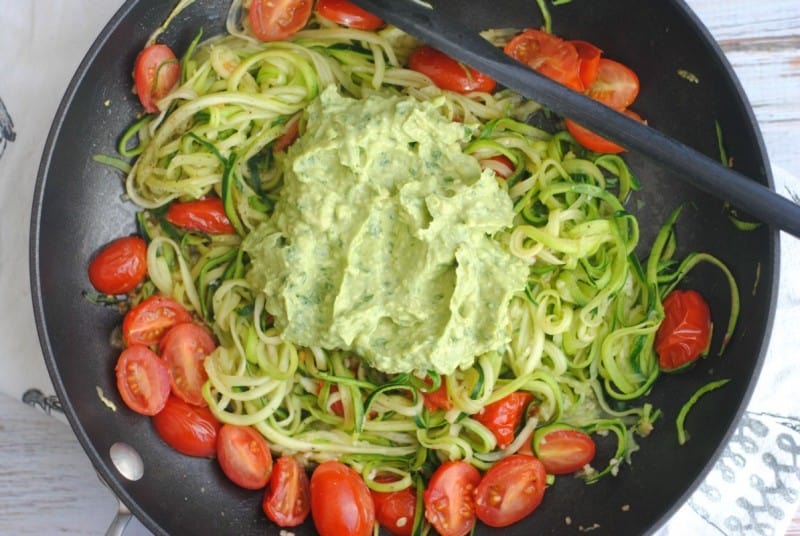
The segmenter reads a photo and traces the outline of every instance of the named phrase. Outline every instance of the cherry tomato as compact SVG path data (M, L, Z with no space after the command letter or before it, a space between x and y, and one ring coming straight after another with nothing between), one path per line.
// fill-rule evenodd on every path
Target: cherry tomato
M595 455L596 447L595 443L589 435L577 429L564 428L555 430L539 435L535 435L533 444L535 453L549 474L560 475L573 473L579 470L592 461Z
M214 197L186 202L175 202L170 205L166 213L166 220L177 227L191 231L196 231L208 234L235 234L235 229L226 215L222 200Z
M425 517L442 536L463 536L469 533L476 524L474 493L481 480L480 474L475 467L464 461L449 461L439 466L433 475L423 495L425 508Z
M592 132L588 129L580 125L569 119L565 119L565 127L575 140L581 145L587 149L595 152L602 153L616 154L625 151L625 148ZM625 108L622 113L640 122L644 122L643 118L631 110Z
M413 486L401 490L392 492L379 492L371 489L372 498L374 502L377 522L393 536L410 536L413 530L416 508L416 496Z
M112 242L104 247L93 259L89 264L88 275L91 283L95 289L104 294L122 294L132 291L143 280L147 273L147 246L144 240L138 237L123 237Z
M497 176L503 179L507 179L513 175L515 171L515 167L512 161L504 155L498 155L481 161L481 167L484 169L489 168L493 170Z
M536 457L524 455L512 455L499 461L486 472L475 491L475 508L477 516L483 523L493 527L504 527L520 521L536 509L542 501L546 486L546 473L543 465Z
M597 74L595 80L587 89L586 95L614 109L623 110L632 104L638 95L639 91L639 80L636 74L628 67L618 62L605 58L600 58L598 65Z
M311 512L315 527L321 536L368 536L372 534L375 521L375 509L369 489L356 471L338 461L328 461L319 465L312 474L310 482L311 500Z
M118 391L126 405L132 410L143 415L154 415L163 409L169 396L169 374L165 365L161 358L146 346L140 345L134 345L124 349L118 359L115 370Z
M445 378L441 378L441 382L439 387L437 390L430 392L422 392L423 396L423 405L427 410L432 412L441 409L446 411L453 408L453 403L449 398L446 385Z
M311 505L309 479L304 469L294 457L284 455L276 460L262 503L262 508L269 519L281 527L293 527L302 524L310 512Z
M496 86L496 82L491 78L463 64L443 53L427 45L423 45L412 54L409 59L409 68L428 76L439 88L461 93L467 93L475 91L492 92Z
M125 315L122 327L124 343L128 346L139 344L149 346L157 344L166 332L175 325L180 323L191 322L192 318L189 312L181 305L171 298L159 295L154 295L137 305Z
M385 24L382 19L346 0L318 0L316 9L318 13L327 19L341 25L357 29L371 31L381 27Z
M160 341L159 346L161 356L166 363L170 374L171 387L174 394L189 404L203 406L207 404L202 395L202 388L208 377L203 364L205 357L216 349L216 344L206 330L194 323L182 323L176 325L169 330Z
M656 335L655 348L659 356L659 364L662 370L673 371L689 365L706 352L710 344L711 332L711 318L709 306L702 296L694 290L675 290L670 293L663 302L665 316Z
M577 91L583 91L584 87L581 81L580 72L580 57L574 45L569 42L545 32L534 29L528 29L515 37L505 46L504 50L506 54L536 70L543 75Z
M516 391L505 397L484 407L479 413L475 414L473 418L491 430L497 441L497 446L502 449L508 446L514 439L515 433L521 422L527 407L533 400L532 394L522 391Z
M575 47L580 59L580 66L579 70L580 78L584 88L589 88L596 80L600 62L602 50L592 44L585 41L577 40L568 41Z
M248 16L251 28L255 36L262 41L277 41L285 39L300 30L306 25L312 10L313 0L252 0Z
M284 132L281 136L277 138L273 147L273 151L280 152L292 145L299 135L299 124L301 115L297 114L288 121Z
M158 113L159 109L156 102L167 95L180 79L181 67L175 55L169 47L163 44L154 44L141 51L137 57L134 70L134 80L139 100L147 113Z
M268 442L256 429L250 426L239 426L225 423L219 431L217 439L217 456L221 467L225 475L233 482L241 487L248 489L261 489L265 487L270 479L273 464Z
M213 415L208 408L202 408L188 404L176 396L169 396L164 408L151 418L157 433L166 443L177 451L189 456L202 457L213 457L216 452L217 435L221 425Z

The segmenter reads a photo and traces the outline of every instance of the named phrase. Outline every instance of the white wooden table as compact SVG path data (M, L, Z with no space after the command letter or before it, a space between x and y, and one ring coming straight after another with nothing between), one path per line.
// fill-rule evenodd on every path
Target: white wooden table
M98 479L69 427L62 422L7 396L0 395L0 534L102 534L116 512L116 500ZM780 166L796 175L800 172L800 0L688 0L719 42L736 71L758 117L773 166ZM0 371L7 355L16 350L11 341L0 340ZM27 255L26 251L10 250L3 245L0 261ZM82 37L85 51L99 29L87 27ZM146 533L140 525L133 523L125 534ZM3 310L0 314L1 323L18 311ZM19 306L31 319L30 304L20 302ZM800 521L796 521L789 533L800 535ZM7 1L1 3L6 9L17 4ZM30 177L25 186L33 189L33 181ZM19 279L19 285L28 285L25 277ZM0 7L0 27L5 12ZM29 359L41 360L37 353ZM24 210L16 221L23 221ZM58 51L58 43L53 43L53 50ZM113 12L106 4L102 9Z

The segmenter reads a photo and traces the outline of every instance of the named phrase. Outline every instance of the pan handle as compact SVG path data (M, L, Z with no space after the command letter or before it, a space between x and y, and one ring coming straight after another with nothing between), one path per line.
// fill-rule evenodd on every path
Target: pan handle
M132 514L122 501L118 501L118 510L107 530L105 534L107 536L123 536L125 530L132 517Z

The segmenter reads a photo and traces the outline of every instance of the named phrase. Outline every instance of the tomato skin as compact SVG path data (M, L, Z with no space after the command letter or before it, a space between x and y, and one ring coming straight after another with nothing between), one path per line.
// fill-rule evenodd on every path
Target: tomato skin
M476 524L474 493L481 480L481 476L475 467L464 461L450 461L444 463L437 468L423 494L426 518L441 536L463 536L469 533Z
M580 59L579 75L584 88L589 88L595 81L598 73L602 50L588 42L580 40L569 41L575 48Z
M169 206L165 217L168 222L182 229L210 234L236 234L235 229L226 215L222 200L215 197L186 202L174 202Z
M294 457L284 455L276 460L262 503L262 508L269 519L281 527L293 527L302 524L310 513L311 505L309 479L304 469Z
M655 342L655 349L659 356L659 365L663 371L675 371L691 364L707 351L711 337L711 316L709 307L706 301L696 290L673 290L665 299L663 303L665 316L657 332Z
M381 28L385 23L382 19L346 0L318 0L316 8L318 13L322 16L338 24L356 29L371 31Z
M162 410L152 417L152 422L157 433L167 444L177 451L188 456L209 458L215 456L217 437L221 424L207 408L202 408L188 404L176 396L170 395Z
M638 76L628 67L618 62L605 58L600 58L595 81L587 88L586 95L616 110L624 110L633 103L638 95L640 86Z
M493 79L472 68L468 67L447 55L427 45L422 45L410 56L408 67L429 77L437 87L463 94L476 91L491 92L495 89L496 83Z
M557 428L540 436L537 434L534 439L534 452L549 474L559 475L570 474L578 471L593 460L596 450L595 442L589 435L577 429L565 428L561 429Z
M533 395L523 391L516 391L499 400L484 407L479 413L475 414L473 418L491 430L495 437L499 448L503 449L512 443L515 433L521 422L527 407L533 400Z
M546 487L546 473L543 465L536 457L524 455L512 455L501 460L491 467L484 475L475 491L475 508L477 517L484 523L493 527L504 527L520 521L536 509L542 501Z
M311 13L313 4L313 0L252 0L248 16L252 31L257 38L263 41L277 41L285 39L303 28L307 23Z
M416 494L411 486L401 490L392 492L379 492L371 489L372 496L375 506L376 518L380 526L395 536L410 536L413 532L416 509Z
M125 294L135 289L147 274L147 246L144 240L139 237L130 236L117 239L104 247L92 260L89 265L88 272L89 280L96 290L105 294Z
M272 470L273 462L268 442L256 429L250 426L239 426L225 423L219 431L217 438L217 457L224 474L233 482L242 488L255 490L264 488L269 481Z
M117 388L125 404L132 410L141 414L151 416L161 411L165 405L169 396L169 374L166 367L161 358L146 346L140 345L134 345L123 350L118 359L115 369Z
M175 55L169 47L163 44L154 44L141 51L137 57L134 69L134 80L139 100L147 113L155 113L159 112L156 102L168 94L180 79L181 67Z
M192 321L191 314L181 305L171 298L159 295L153 295L136 306L125 315L122 327L124 343L128 346L139 344L149 346L158 344L165 333L174 325Z
M504 49L506 54L536 70L540 73L576 91L583 91L584 87L580 75L580 58L576 49L572 43L542 31L534 29L528 29L511 39Z
M596 134L579 124L569 119L565 119L565 126L568 131L576 141L578 143L589 150L600 153L617 154L625 151L625 148ZM644 123L643 118L631 110L626 109L621 112L637 121Z
M375 508L369 489L357 472L351 468L337 461L327 461L319 465L312 474L310 482L311 500L311 512L315 527L321 536L368 536L372 534L375 518Z
M187 403L198 406L208 405L202 395L202 387L208 377L203 364L205 357L216 349L216 344L206 330L196 324L190 322L175 325L164 335L159 344L160 353L168 368L169 372L172 392Z

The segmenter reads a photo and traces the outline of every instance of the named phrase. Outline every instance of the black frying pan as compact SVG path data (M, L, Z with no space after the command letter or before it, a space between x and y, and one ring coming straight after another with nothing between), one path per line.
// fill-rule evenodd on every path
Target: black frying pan
M133 206L120 200L123 190L118 173L91 160L94 153L114 154L117 138L140 109L130 90L132 62L151 32L163 22L173 3L128 0L100 35L79 68L59 108L43 156L35 192L30 249L34 308L39 334L49 372L73 429L100 475L148 528L159 534L279 534L260 511L261 493L242 490L227 481L213 460L188 458L175 452L157 437L148 420L127 410L116 394L113 369L118 354L109 344L110 334L121 319L113 310L91 304L80 295L90 287L86 273L87 262L99 246L135 230ZM642 244L648 246L658 226L677 204L687 204L678 225L679 252L707 251L727 262L740 284L743 316L725 357L710 356L689 373L662 377L648 399L665 414L617 478L608 478L589 486L577 479L561 478L548 491L541 507L526 520L506 530L479 529L478 534L566 534L597 524L596 532L607 534L639 534L657 528L687 497L724 446L755 385L771 327L777 288L778 232L765 226L749 233L736 230L727 217L721 201L695 189L632 153L626 156L643 186L629 204L642 226ZM730 68L704 27L680 0L643 3L639 0L575 0L551 9L556 35L595 42L607 55L631 66L642 80L642 91L634 108L655 127L712 157L718 156L715 120L721 125L726 146L737 170L771 187L766 153L751 110ZM541 26L540 14L533 0L452 0L452 8L476 28ZM160 40L183 52L201 25L209 36L222 31L228 1L199 0L177 18ZM707 295L718 326L724 325L729 304L726 283L715 269L700 267L685 283ZM687 423L693 438L682 448L677 443L673 422L681 405L705 382L722 377L733 379L725 388L705 398L693 410ZM109 447L120 440L139 451L145 463L144 478L134 482L122 478L110 462ZM113 413L99 398L97 387L121 409ZM698 84L678 75L679 69L695 74ZM309 522L294 533L314 534ZM718 347L723 329L718 327L713 348Z

